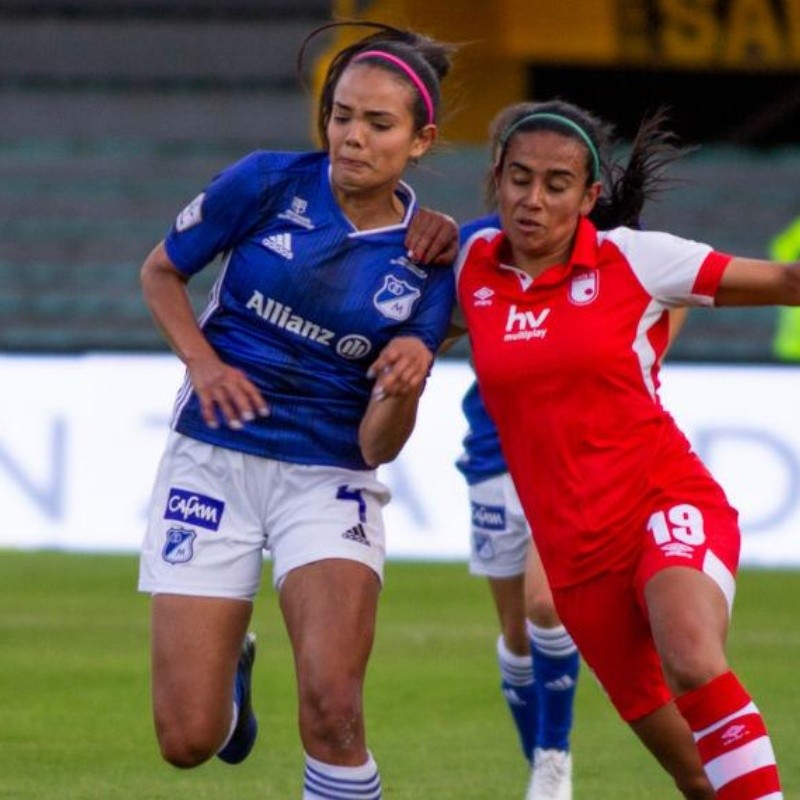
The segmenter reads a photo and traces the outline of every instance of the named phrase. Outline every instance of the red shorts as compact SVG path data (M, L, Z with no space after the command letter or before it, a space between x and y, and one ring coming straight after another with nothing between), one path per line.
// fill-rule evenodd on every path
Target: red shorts
M557 612L587 664L594 673L623 719L632 722L653 712L673 699L663 676L659 657L651 634L644 601L644 587L651 577L662 570L676 566L693 568L710 576L725 594L730 609L733 599L740 544L737 514L728 504L722 492L712 481L705 486L695 484L683 497L673 492L662 496L643 526L641 533L643 545L637 562L629 565L629 569L604 574L583 583L553 590Z

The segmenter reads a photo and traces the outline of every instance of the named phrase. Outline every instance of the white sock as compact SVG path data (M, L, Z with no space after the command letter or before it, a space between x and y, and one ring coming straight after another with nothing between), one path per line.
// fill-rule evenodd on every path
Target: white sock
M364 766L353 767L332 765L321 762L306 754L305 765L303 800L381 800L382 796L381 782L376 763L370 753Z

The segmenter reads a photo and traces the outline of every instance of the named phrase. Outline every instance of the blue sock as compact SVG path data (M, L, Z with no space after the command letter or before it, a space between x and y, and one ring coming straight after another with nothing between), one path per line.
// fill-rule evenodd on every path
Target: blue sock
M501 634L497 643L497 656L502 679L501 688L516 726L524 756L531 763L536 739L537 715L537 695L534 681L533 662L530 655L520 656L510 652L507 648Z
M528 623L536 685L538 718L535 748L569 750L569 739L573 723L573 709L579 669L579 654L572 639L563 626L547 629Z

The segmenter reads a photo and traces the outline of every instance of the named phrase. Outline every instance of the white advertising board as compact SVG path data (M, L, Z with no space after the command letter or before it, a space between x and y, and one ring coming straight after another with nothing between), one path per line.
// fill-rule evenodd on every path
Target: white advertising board
M0 357L0 419L0 506L3 510L0 547L47 547L80 550L135 551L141 538L149 492L164 441L173 398L182 378L182 366L171 356L90 355L75 357ZM740 512L744 533L743 564L800 566L800 369L758 367L667 366L663 374L662 398ZM467 559L469 513L466 485L453 465L466 427L459 401L472 378L466 363L443 361L436 365L421 404L417 428L399 459L381 470L381 478L392 488L393 500L385 510L390 558Z

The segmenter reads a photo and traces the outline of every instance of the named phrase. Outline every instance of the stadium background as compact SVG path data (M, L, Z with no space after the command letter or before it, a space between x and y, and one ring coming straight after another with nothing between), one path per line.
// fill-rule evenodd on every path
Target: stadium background
M567 96L617 120L627 137L643 112L665 102L673 106L675 128L686 144L703 145L674 173L685 181L648 212L646 222L745 255L762 256L770 238L800 213L800 4L793 0L490 0L348 2L318 0L0 0L0 509L0 743L0 800L183 800L297 797L301 767L290 653L267 577L253 624L262 643L256 701L267 743L234 772L217 763L189 773L168 770L157 759L149 714L148 601L135 593L135 545L180 368L153 329L139 293L137 268L175 214L219 168L250 149L312 147L308 97L297 88L293 57L303 34L335 13L410 24L446 39L469 42L453 82L445 145L410 177L424 202L464 219L481 211L479 186L485 163L482 141L489 116L503 103L523 97ZM451 466L464 425L454 407L469 378L463 347L436 368L424 400L419 429L387 476L395 495L387 525L394 544L367 693L371 745L380 760L387 796L397 800L474 800L520 796L528 776L497 692L492 644L497 630L484 583L467 578L464 562L468 511L460 479ZM800 565L800 382L796 367L772 359L773 310L693 311L665 372L665 398L745 513L745 540L754 544L752 563ZM794 686L800 646L796 622L797 570L744 570L741 575L730 655L769 720L789 799L800 799L800 765L793 751L800 731ZM575 735L577 796L605 800L662 800L675 794L587 675L579 684ZM211 276L198 278L193 297L201 305ZM114 555L60 552L122 550Z
M799 214L800 6L795 0L558 0L432 3L419 0L225 0L0 0L0 376L4 419L16 421L0 430L0 498L6 511L0 544L135 550L142 524L142 512L180 371L149 318L138 287L138 266L174 216L218 169L253 148L313 148L311 91L300 86L295 70L296 49L307 31L332 18L370 18L408 25L463 45L447 88L443 144L409 176L423 202L463 220L482 212L480 188L486 161L483 142L488 121L503 102L564 95L616 121L623 138L631 136L642 115L664 103L673 109L673 126L683 143L700 148L671 171L677 186L647 210L644 225L704 241L736 254L764 256L771 238ZM672 408L744 512L746 541L762 547L771 523L779 543L744 556L758 563L800 563L800 541L792 535L800 521L800 446L792 409L799 394L795 365L776 364L771 348L775 309L694 310L671 355L669 369L682 373L685 386ZM468 378L465 343L454 350L434 377L447 391L428 391L418 432L387 476L396 496L388 520L403 532L390 552L410 556L464 557L465 490L451 466L464 425L454 410ZM320 39L312 55L320 64L348 31ZM192 281L193 298L200 309L215 270Z

